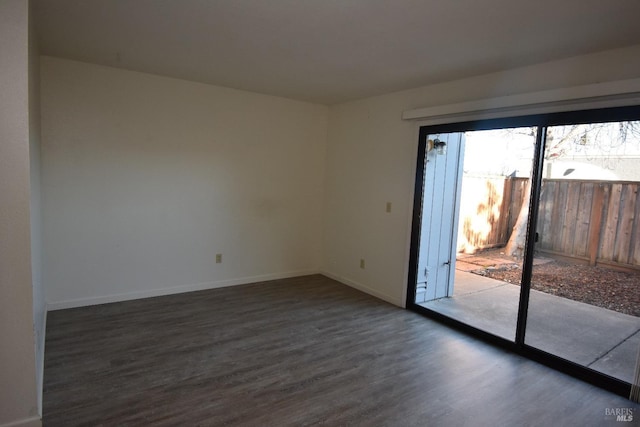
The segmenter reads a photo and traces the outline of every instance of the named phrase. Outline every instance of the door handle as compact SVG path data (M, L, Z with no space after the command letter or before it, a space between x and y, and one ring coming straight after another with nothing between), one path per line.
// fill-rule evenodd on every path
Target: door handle
M450 259L449 261L444 262L443 265L443 266L448 265L452 264L451 263Z

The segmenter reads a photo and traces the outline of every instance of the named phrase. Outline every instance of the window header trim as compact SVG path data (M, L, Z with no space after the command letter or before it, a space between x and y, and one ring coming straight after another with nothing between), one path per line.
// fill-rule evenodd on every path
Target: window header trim
M584 110L640 105L640 78L608 82L506 96L459 103L407 110L402 113L402 120L418 121L426 126L523 116L527 116Z

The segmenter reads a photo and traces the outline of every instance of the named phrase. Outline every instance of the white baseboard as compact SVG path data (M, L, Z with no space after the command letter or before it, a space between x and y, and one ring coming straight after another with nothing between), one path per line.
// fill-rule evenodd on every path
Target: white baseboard
M384 293L378 291L367 286L347 278L325 271L321 271L320 274L324 275L332 279L363 292L402 308L405 306L399 299Z
M50 302L47 303L47 310L50 311L95 305L146 298L160 296L203 290L219 288L265 281L282 279L307 275L318 274L319 270L301 270L289 272L269 274L210 282L141 291L130 292L101 296Z
M8 423L4 424L0 424L0 427L42 427L42 422L40 417L28 417L30 418L25 418Z

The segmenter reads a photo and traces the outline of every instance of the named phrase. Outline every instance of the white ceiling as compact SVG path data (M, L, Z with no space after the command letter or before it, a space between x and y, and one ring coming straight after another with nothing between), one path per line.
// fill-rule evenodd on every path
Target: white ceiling
M640 0L33 0L41 53L49 55L320 103L329 104L561 58L640 43Z

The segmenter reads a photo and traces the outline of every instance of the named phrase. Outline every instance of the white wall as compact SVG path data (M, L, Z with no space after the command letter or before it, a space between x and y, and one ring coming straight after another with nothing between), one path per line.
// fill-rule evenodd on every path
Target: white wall
M42 275L42 219L41 186L40 133L39 54L32 14L30 9L29 21L29 142L30 164L30 190L31 252L34 326L35 338L37 394L39 415L42 416L42 403L46 312Z
M321 261L323 189L328 107L191 82L48 57L41 57L42 156L44 225L44 273L46 299L52 309L317 272ZM214 264L216 253L223 253L223 263Z
M409 244L418 139L418 125L413 122L401 121L401 114L405 110L571 86L640 77L640 45L558 61L375 97L331 107L330 113L326 171L324 223L324 246L323 271L328 275L399 305L404 305L408 270ZM393 202L392 213L385 213L386 201ZM365 259L365 269L358 268L361 257Z
M30 226L29 89L28 2L21 0L3 0L0 4L0 95L0 425L41 425L38 413L35 347L30 245Z

